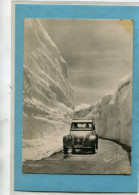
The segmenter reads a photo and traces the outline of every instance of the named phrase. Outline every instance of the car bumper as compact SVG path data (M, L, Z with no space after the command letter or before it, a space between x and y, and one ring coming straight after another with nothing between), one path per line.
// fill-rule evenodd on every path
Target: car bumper
M76 149L88 148L92 148L96 145L97 141L96 139L94 140L92 140L88 142L84 141L81 143L76 143L72 141L71 143L63 143L63 147L64 146L69 149L71 148L71 149L75 148Z
M95 144L91 146L85 146L79 145L67 146L68 149L74 149L72 148L77 149L89 149L93 147L94 145L95 147Z

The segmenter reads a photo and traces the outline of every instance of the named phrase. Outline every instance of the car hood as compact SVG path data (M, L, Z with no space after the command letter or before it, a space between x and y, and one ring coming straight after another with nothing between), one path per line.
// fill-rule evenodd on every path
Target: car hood
M93 133L90 131L70 131L70 135L74 137L86 137L87 135L91 135Z

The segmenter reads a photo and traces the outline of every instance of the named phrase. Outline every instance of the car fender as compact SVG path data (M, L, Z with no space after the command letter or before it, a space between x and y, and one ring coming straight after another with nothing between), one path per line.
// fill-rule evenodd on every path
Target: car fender
M89 137L89 141L96 141L96 135L90 135Z

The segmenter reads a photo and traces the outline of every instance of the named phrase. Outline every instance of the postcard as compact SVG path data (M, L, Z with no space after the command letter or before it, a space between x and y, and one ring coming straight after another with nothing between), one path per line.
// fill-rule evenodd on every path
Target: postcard
M23 126L22 151L23 173L55 173L78 174L127 174L131 173L131 149L132 127L132 89L133 25L133 20L99 20L61 19L24 19L24 53L23 76Z
M137 66L139 60L137 55L139 39L137 33L139 28L137 16L132 14L132 9L139 7L125 6L105 6L83 5L57 5L37 4L33 5L25 4L16 4L15 9L15 123L14 150L14 189L21 191L47 191L70 192L137 192L138 181L137 176L137 155L138 139L136 118L137 108L137 83L139 70ZM37 185L39 180L40 185Z

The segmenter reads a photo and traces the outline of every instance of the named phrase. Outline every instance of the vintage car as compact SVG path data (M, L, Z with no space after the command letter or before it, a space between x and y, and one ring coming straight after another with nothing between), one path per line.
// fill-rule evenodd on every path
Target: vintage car
M94 120L89 120L77 119L79 120L74 120L72 121L70 130L69 134L63 137L63 146L64 154L66 154L68 153L68 149L72 149L72 153L75 153L76 151L76 149L83 149L87 150L87 151L91 149L93 153L95 153L95 149L98 149L98 134L96 132L95 127Z

